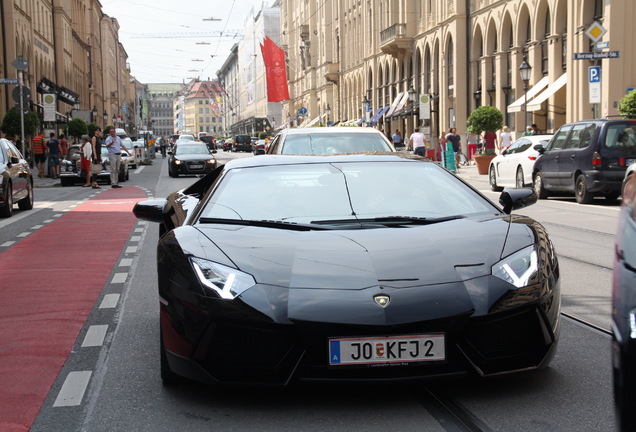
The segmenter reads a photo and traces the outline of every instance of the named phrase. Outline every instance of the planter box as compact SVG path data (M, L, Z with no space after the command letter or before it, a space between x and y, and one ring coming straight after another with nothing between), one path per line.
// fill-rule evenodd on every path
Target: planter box
M497 155L493 154L475 154L474 157L478 172L478 174L483 175L488 174L488 170L491 160Z

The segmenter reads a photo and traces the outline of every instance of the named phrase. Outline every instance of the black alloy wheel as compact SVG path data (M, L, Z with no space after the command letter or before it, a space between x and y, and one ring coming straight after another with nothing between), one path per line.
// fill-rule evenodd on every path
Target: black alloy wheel
M30 178L27 182L27 196L19 201L18 202L18 206L20 210L31 210L33 207L34 202L33 193L33 184Z
M12 185L9 181L5 187L4 202L4 206L0 208L0 217L8 218L8 217L12 216L13 212L13 200Z
M594 195L588 191L584 174L580 174L577 178L576 183L576 187L575 191L576 195L576 201L581 204L589 204L594 200Z
M544 188L541 174L537 173L536 173L534 177L533 186L534 189L536 194L539 199L544 199L548 198L549 194Z

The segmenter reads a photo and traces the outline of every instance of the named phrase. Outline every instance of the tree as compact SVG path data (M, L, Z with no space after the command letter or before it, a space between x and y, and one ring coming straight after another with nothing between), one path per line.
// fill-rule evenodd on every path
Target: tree
M468 132L471 131L479 135L483 132L495 132L503 127L504 116L500 110L491 106L481 106L471 113L467 121Z
M86 122L81 119L77 118L69 121L68 126L68 134L73 137L75 137L78 141L81 136L88 133L88 128Z
M88 131L88 135L92 137L93 135L94 137L94 132L95 130L98 126L94 123L89 123L87 126Z
M263 131L259 133L259 139L264 139L268 137L268 133L265 131Z
M619 113L625 117L632 118L636 117L636 90L632 90L631 92L626 95L619 101L618 108Z
M12 135L19 136L21 133L20 114L16 108L11 108L4 116L0 130L7 135ZM38 131L40 123L38 116L34 111L28 111L24 116L24 132L27 137L33 136Z

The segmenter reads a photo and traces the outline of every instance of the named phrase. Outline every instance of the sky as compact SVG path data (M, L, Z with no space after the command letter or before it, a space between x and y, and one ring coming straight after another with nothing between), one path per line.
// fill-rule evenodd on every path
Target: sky
M119 33L120 41L127 53L132 75L141 83L181 83L197 77L203 80L214 79L217 72L227 60L232 46L240 41L247 19L253 17L263 6L268 7L272 4L271 0L102 0L102 11L117 20L120 26ZM145 35L154 37L135 37L135 35ZM215 21L203 21L211 18ZM194 33L203 34L195 37Z

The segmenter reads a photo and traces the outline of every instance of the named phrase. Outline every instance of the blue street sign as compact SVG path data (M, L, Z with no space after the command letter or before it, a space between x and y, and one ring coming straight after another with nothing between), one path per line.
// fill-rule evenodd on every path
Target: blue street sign
M305 116L307 113L307 109L305 107L301 107L298 111L298 112L301 116Z
M591 83L600 83L601 81L601 67L599 66L592 66L588 68L588 82Z
M19 79L17 78L0 78L0 84L19 84Z

